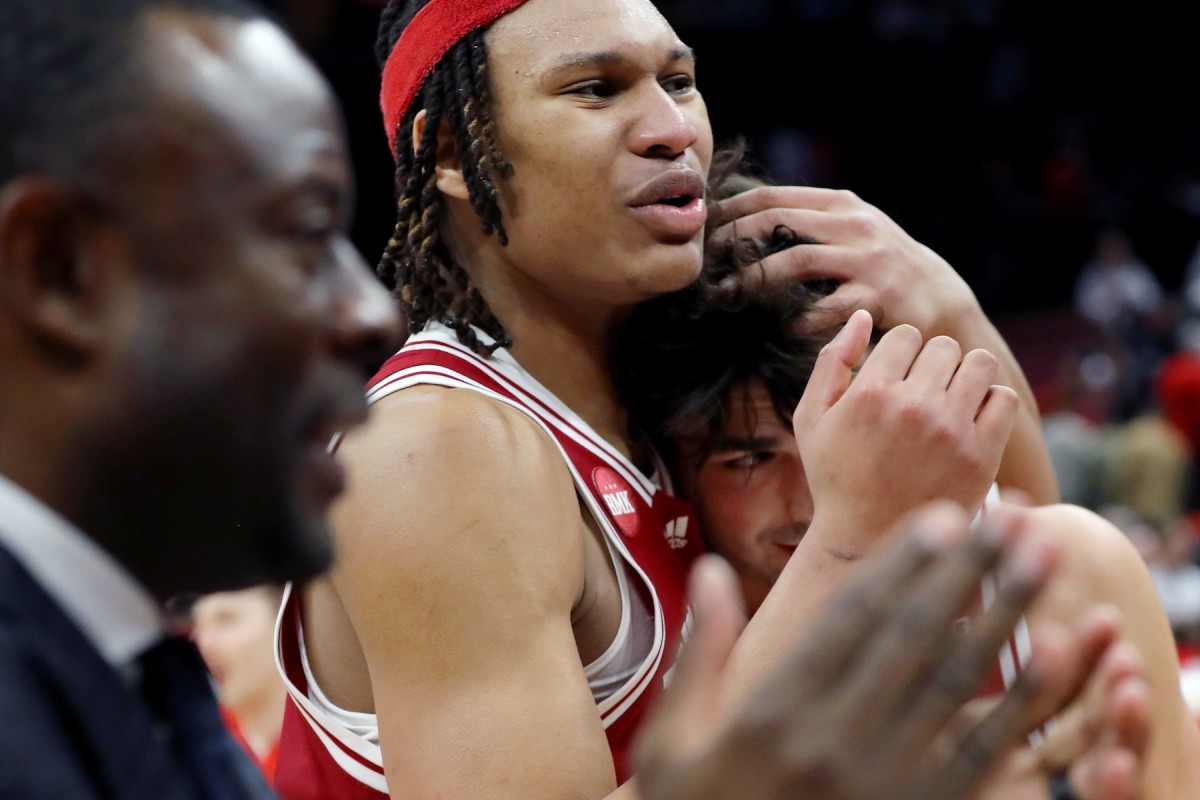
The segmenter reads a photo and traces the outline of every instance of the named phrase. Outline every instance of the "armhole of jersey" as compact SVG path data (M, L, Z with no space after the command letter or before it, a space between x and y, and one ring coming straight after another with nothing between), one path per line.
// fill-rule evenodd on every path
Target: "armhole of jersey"
M558 451L572 478L577 496L582 497L589 512L601 528L610 553L615 550L628 570L637 575L652 605L654 635L650 649L640 666L627 682L610 696L598 702L597 707L606 728L637 700L650 684L664 657L666 634L663 608L651 581L630 553L609 521L567 452L547 423L530 409L490 388L446 368L423 366L421 374L404 377L393 376L386 384L379 385L369 395L369 402L373 403L396 392L418 385L430 385L444 388L470 390L520 411L545 433ZM622 623L630 607L623 596ZM602 657L611 658L612 644Z
M291 702L306 726L319 741L333 762L345 773L364 785L386 795L388 791L380 747L349 730L331 717L308 697L304 687L297 685L289 671L289 664L285 663L284 649L289 645L300 647L302 633L298 608L292 608L298 601L293 583L285 586L279 614L276 621L275 644L276 666L282 677ZM298 679L307 683L305 675L308 671L301 663L294 666L302 671Z
M605 536L604 540L607 553L617 577L621 606L621 614L617 632L612 641L605 651L584 668L585 675L590 681L604 671L612 662L624 645L629 634L632 620L632 590L628 576L628 569L623 559Z
M1026 667L1032 655L1032 641L1026 617L1022 615L1015 626L1013 634L1004 642L998 654L998 659L1005 690L1012 688L1019 675ZM982 609L988 609L995 601L999 587L999 578L993 571L983 576L981 583ZM1000 490L997 484L993 483L974 521L976 523L985 518L988 511L996 509L1001 502ZM1038 730L1031 731L1028 738L1031 745L1038 746L1054 723L1051 718Z

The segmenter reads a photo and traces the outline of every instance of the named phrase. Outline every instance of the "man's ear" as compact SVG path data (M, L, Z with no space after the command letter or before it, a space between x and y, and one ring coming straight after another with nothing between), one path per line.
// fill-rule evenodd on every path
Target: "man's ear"
M83 210L75 194L44 179L31 177L13 180L0 190L0 310L17 329L25 331L30 338L70 359L86 359L100 348L116 317L115 275L104 266L118 244Z
M453 137L444 119L440 124L436 139L436 164L435 171L438 190L447 196L463 200L470 199ZM421 109L414 118L412 147L415 154L418 150L425 133L427 116L426 109Z

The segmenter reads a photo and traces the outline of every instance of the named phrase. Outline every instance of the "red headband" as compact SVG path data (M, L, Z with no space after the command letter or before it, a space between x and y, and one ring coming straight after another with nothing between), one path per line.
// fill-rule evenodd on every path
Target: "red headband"
M528 0L432 0L415 15L405 29L388 57L382 76L381 105L388 140L394 156L400 122L416 97L424 81L450 49L472 31L484 26L524 4Z

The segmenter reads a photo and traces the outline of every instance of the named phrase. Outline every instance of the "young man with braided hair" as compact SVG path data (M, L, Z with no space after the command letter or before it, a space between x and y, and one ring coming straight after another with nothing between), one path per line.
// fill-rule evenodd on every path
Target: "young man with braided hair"
M668 674L689 617L684 588L687 561L697 548L691 511L669 493L669 478L645 443L633 436L614 381L612 351L624 321L636 304L690 284L699 272L707 213L703 196L712 138L689 51L647 0L436 0L390 5L383 18L383 109L397 167L398 225L380 270L404 302L414 338L370 383L374 414L367 431L339 443L354 488L334 516L339 563L329 578L287 598L280 626L280 658L292 689L277 775L285 797L379 797L390 785L418 797L601 797L628 778L630 739ZM1018 413L1016 393L991 386L996 364L981 354L969 380L980 401L962 436L935 442L924 455L942 466L907 497L832 519L823 527L831 538L848 528L890 526L902 511L939 495L967 506L982 499ZM820 769L861 785L900 785L882 777L900 764L926 764L898 734L887 742L908 755L871 758L872 771L823 762ZM774 653L760 670L766 675L791 645L784 612L775 631L762 625L736 645ZM780 594L800 591L800 579L781 582ZM930 667L946 653L926 653Z
M828 435L811 427L824 397L879 389L880 360L894 333L884 335L849 387L813 367L828 336L797 333L824 293L797 286L787 291L752 291L732 300L707 289L745 265L803 244L798 234L781 225L764 242L744 241L709 251L702 280L687 290L643 304L627 324L618 356L634 423L651 433L697 512L703 541L735 567L749 613L757 611L801 542L835 478L863 497L883 487L856 481L862 462L918 443L892 442L872 434L888 427L873 421L831 462L813 438ZM1144 661L1146 682L1130 666L1130 654L1115 651L1108 668L1127 673L1124 679L1109 671L1098 677L1095 686L1125 684L1107 696L1097 689L1056 721L1039 751L1020 754L991 786L997 796L1045 790L1039 771L1061 769L1073 748L1077 759L1068 774L1079 797L1189 798L1200 791L1200 736L1180 693L1178 665L1169 626L1141 558L1119 530L1095 515L1073 506L1053 505L1012 511L1055 533L1064 549L1063 570L1028 615L1032 630L1071 621L1081 603L1108 602L1120 611L1125 650L1131 643ZM879 413L919 413L932 397L916 365L904 379L888 386ZM1095 768L1095 758L1114 745L1127 751L1132 772L1107 774ZM846 545L844 575L879 542L872 533ZM806 607L793 607L797 624L822 606L821 592L837 586L837 579L814 583ZM1007 681L1005 657L1019 664L1023 647L1019 636L1003 650L994 685L1001 690ZM718 196L731 185L740 190L747 183L738 176L711 189ZM948 370L934 382L953 393L955 378ZM993 499L989 512L1005 505ZM1136 725L1138 704L1144 722Z

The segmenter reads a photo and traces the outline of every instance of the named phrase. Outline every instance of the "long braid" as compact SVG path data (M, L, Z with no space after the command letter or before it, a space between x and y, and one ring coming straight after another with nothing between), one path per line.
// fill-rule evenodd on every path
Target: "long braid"
M436 140L443 123L452 134L470 201L486 234L495 234L503 247L508 241L500 213L495 182L512 174L512 168L500 154L495 141L486 47L482 29L472 32L450 49L424 83L419 96L401 122L396 141L397 224L377 270L407 310L410 332L420 332L431 319L453 328L462 343L481 355L489 355L497 348L511 346L511 340L463 268L454 261L439 233L444 200L436 184ZM391 0L381 15L376 54L382 65L405 27L426 0ZM425 129L415 151L412 146L415 115L423 108L426 112ZM474 329L481 329L495 340L494 345L481 344Z

